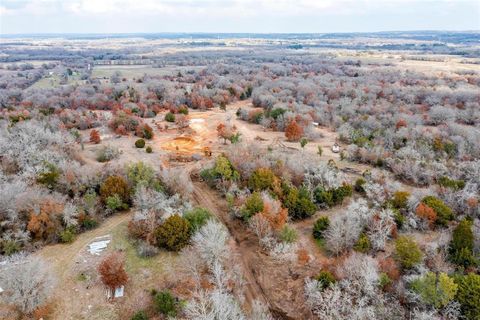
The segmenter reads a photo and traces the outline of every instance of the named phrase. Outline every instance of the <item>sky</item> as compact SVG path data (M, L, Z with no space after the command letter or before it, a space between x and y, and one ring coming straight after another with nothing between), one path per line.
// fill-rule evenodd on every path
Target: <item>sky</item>
M210 32L293 33L362 32L420 30L480 30L480 0L0 0L0 34L65 33L144 33L167 32Z

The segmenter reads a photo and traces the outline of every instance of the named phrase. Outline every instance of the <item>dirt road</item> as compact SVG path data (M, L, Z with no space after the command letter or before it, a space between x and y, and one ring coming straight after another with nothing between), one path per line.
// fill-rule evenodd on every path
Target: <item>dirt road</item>
M68 277L68 272L71 268L74 262L76 257L82 249L92 242L97 237L107 235L120 224L125 223L131 218L131 212L127 211L113 216L107 219L96 228L92 230L79 234L73 243L67 244L56 244L47 246L36 252L35 254L43 258L50 263L55 270L60 281L61 281Z
M266 304L276 319L311 319L312 315L305 305L303 290L303 277L291 270L287 262L274 260L269 256L263 253L258 243L258 239L245 225L242 221L231 217L225 199L221 198L217 192L211 189L204 182L193 181L194 191L192 197L197 204L208 209L219 218L229 231L235 242L233 253L238 257L246 284L245 291L246 305L251 306L254 300L259 300ZM312 271L304 268L303 271L308 273Z

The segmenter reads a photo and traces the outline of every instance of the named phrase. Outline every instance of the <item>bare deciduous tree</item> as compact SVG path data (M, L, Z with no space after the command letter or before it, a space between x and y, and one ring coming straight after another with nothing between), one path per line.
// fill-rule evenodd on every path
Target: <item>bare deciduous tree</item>
M33 257L28 257L19 261L13 260L0 268L0 285L5 291L2 296L6 303L14 305L23 313L28 314L47 301L53 289L55 283L55 279L48 264L39 258Z

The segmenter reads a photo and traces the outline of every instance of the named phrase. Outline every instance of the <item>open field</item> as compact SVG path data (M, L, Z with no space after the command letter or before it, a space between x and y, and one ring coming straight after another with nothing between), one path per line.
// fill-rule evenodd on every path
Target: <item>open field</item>
M96 65L98 66L94 66L92 73L92 77L102 79L107 79L111 77L115 72L120 72L121 78L125 78L129 80L137 79L141 78L145 75L150 76L170 76L177 75L179 72L182 73L188 72L190 70L198 70L202 68L201 66L191 67L167 67L155 68L151 66L142 65L128 66L113 65L105 66L100 66Z

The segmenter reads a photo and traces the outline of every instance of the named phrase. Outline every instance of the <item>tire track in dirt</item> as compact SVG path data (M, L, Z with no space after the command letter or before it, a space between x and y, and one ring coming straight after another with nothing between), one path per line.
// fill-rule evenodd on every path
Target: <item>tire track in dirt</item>
M242 221L231 217L225 200L220 197L217 192L209 188L205 183L197 181L193 181L193 186L192 199L200 206L206 208L216 215L227 228L235 241L234 253L238 256L246 283L245 290L245 295L247 306L251 307L254 300L259 300L265 304L276 319L310 319L311 315L304 305L299 303L303 298L303 278L299 278L294 281L290 280L291 274L291 269L286 267L285 262L281 262L271 261L270 257L262 253L255 235L245 227ZM292 288L296 289L294 294L292 294ZM270 270L276 270L272 274Z
M254 299L259 300L269 306L269 302L262 289L257 283L251 268L249 268L246 258L253 249L252 245L247 252L246 248L241 246L241 243L246 240L244 236L239 240L237 229L238 231L238 226L234 226L234 222L228 215L228 209L221 205L225 202L221 199L210 190L207 190L208 186L200 182L193 182L194 190L192 195L194 200L198 203L198 205L207 209L217 216L227 228L230 234L235 239L235 252L233 253L237 255L243 265L244 276L246 281L247 281L245 291L246 301L249 306L252 306Z

